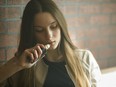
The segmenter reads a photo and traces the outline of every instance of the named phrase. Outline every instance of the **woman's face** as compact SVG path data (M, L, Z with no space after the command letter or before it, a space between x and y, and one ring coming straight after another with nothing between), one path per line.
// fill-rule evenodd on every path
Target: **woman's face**
M50 49L56 49L61 39L61 33L60 28L57 22L51 14L46 12L42 12L44 13L39 13L35 15L34 24L34 32L37 43L44 44L44 45L49 44L50 44Z

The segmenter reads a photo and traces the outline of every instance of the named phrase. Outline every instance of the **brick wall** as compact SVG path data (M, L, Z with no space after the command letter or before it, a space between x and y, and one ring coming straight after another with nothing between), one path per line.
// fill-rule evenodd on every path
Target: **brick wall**
M54 0L60 7L60 8L64 14L66 18L68 24L69 30L69 32L73 41L77 47L87 49L91 50L95 57L97 61L101 68L104 68L116 66L116 0L58 0Z
M64 15L68 24L69 31L72 41L73 39L74 44L80 48L85 48L91 50L95 57L97 61L101 68L105 68L109 67L116 66L116 0L52 0L55 1L60 8ZM0 62L6 61L6 60L11 58L16 50L17 46L17 37L19 33L21 19L20 18L22 14L23 9L25 5L29 0L0 0Z
M16 52L18 44L18 38L20 27L21 20L21 16L23 11L23 9L25 5L28 1L29 0L0 0L0 63L2 63L8 60L13 57L15 52Z

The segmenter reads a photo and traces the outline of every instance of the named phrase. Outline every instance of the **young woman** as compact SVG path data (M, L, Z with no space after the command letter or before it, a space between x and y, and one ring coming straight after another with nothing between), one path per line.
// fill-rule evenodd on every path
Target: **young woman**
M23 15L22 20L20 35L20 40L18 50L14 57L9 61L5 64L0 67L0 87L97 87L97 84L101 75L99 67L90 51L82 49L78 49L78 48L74 46L69 36L67 29L67 25L65 21L64 17L61 12L56 5L52 0L33 0L29 1L25 8ZM50 48L47 48L47 53L42 57L43 53L42 49L46 49L46 45Z

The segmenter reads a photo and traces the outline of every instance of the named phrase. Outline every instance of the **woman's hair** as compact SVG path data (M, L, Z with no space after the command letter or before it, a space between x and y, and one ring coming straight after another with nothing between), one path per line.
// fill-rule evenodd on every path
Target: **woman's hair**
M55 19L58 23L60 27L61 31L61 40L59 45L61 53L62 53L66 56L66 60L65 58L68 68L70 71L72 75L75 80L74 82L75 86L76 87L78 84L78 87L88 87L89 83L88 82L87 76L86 76L84 71L83 66L79 57L80 56L76 56L75 51L77 49L73 44L69 36L67 29L67 25L64 17L62 13L57 6L52 0L32 0L30 1L29 1L24 10L23 16L22 19L22 21L20 35L20 39L19 43L18 52L19 55L22 54L23 51L28 48L32 47L36 44L35 42L33 30L33 24L34 18L37 13L46 12L50 13ZM31 78L29 75L30 79L28 80L31 80ZM30 72L32 72L31 70Z

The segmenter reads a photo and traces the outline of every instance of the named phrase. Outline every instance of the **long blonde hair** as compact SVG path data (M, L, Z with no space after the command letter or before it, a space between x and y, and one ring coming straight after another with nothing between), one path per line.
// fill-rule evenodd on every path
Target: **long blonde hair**
M73 50L67 42L64 42L65 46L65 51L67 59L66 57L66 59L67 65L72 74L74 79L75 79L75 87L89 87L89 82L85 72L80 58L78 57L81 57L77 54L75 54L74 49Z
M80 87L89 87L89 84L88 79L84 71L83 65L80 59L81 59L80 57L75 54L75 50L78 48L74 46L70 38L68 33L67 26L65 19L62 13L57 6L52 0L31 0L26 6L23 14L21 28L20 41L18 50L19 54L20 54L26 49L35 45L33 35L33 29L32 31L33 22L35 14L39 13L40 12L48 12L55 18L59 25L61 29L61 36L60 51L62 51L62 53L66 56L66 60L65 58L68 67L73 76L75 80L75 87L78 85ZM28 76L29 81L32 80L30 76L31 75L33 74L33 68L28 70L25 70L26 76L28 72L29 78ZM28 31L28 35L27 33Z

